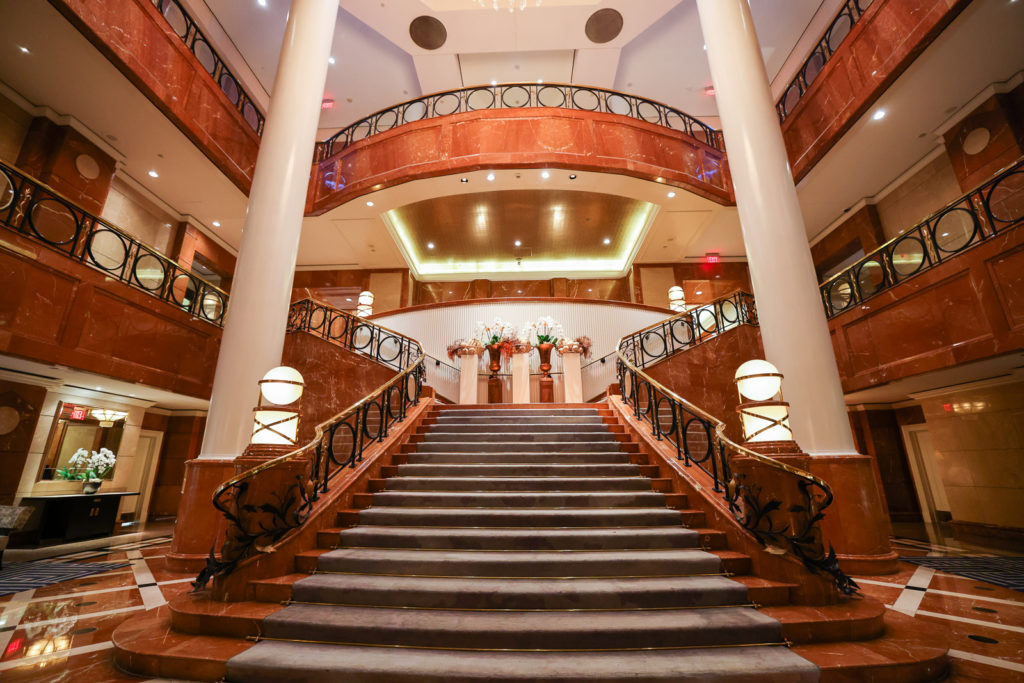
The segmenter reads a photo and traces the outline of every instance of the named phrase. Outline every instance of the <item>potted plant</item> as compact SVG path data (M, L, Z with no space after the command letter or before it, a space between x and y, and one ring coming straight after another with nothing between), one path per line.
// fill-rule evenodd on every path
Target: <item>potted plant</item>
M81 480L83 484L83 494L93 494L98 490L104 477L113 469L117 457L110 449L102 448L98 451L89 451L81 447L71 457L66 468L56 470L56 475L59 479L70 480Z

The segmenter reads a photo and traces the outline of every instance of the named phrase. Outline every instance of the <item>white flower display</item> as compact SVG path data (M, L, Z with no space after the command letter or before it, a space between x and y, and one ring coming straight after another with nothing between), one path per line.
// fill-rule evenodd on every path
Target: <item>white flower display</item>
M69 458L68 467L57 471L58 478L70 480L82 479L87 480L101 479L114 467L117 456L109 448L102 448L98 451L89 451L81 447Z

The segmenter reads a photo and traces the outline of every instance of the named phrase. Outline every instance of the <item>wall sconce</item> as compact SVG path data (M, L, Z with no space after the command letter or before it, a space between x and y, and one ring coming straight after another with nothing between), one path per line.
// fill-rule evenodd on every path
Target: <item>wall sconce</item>
M675 285L668 290L669 306L672 311L681 312L685 310L684 290L681 286Z
M788 403L782 400L781 385L783 376L774 365L765 360L756 359L748 361L739 366L735 374L735 378L741 401L736 411L740 414L745 441L752 443L793 440L793 434L789 422Z
M128 413L122 411L118 411L107 409L95 409L91 411L92 416L99 421L99 426L106 428L113 427L114 423L127 417Z
M365 290L360 293L357 300L357 304L356 315L360 317L365 317L372 314L372 307L374 300L374 296L372 292Z
M254 410L254 426L250 444L267 445L296 445L300 411L300 401L305 383L300 373L292 367L281 366L269 370L259 382L260 394L257 406ZM276 407L265 407L264 402Z

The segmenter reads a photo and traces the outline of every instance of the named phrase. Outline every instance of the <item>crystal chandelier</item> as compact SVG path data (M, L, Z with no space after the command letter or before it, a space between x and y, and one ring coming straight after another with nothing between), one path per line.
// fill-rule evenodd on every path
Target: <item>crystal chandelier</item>
M543 0L476 0L476 3L482 7L490 6L496 11L502 9L507 9L510 13L519 10L523 10L528 6L537 7L541 5Z

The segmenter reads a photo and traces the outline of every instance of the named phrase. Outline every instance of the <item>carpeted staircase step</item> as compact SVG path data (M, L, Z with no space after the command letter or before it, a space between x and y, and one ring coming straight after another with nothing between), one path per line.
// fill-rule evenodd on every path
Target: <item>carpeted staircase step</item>
M387 490L447 491L620 491L651 491L651 479L638 477L536 477L399 477L386 480Z
M721 576L694 576L609 579L584 579L415 577L368 575L317 574L297 581L292 586L292 600L296 602L372 606L403 606L448 609L624 609L740 605L748 602L746 586Z
M353 683L518 683L542 681L565 683L586 683L626 681L633 683L701 682L706 683L812 683L818 680L818 668L781 646L731 648L725 657L720 649L682 649L642 652L593 652L559 653L431 650L407 648L383 648L266 641L231 660L228 666L229 680L253 683L321 683L327 671L337 680Z
M587 422L577 421L571 422L563 421L554 423L533 421L525 422L500 422L490 421L478 423L447 421L440 422L427 426L424 430L423 434L432 434L442 432L477 433L544 433L553 432L598 433L605 434L612 433L609 426L598 420ZM622 426L615 428L622 431Z
M601 414L595 409L570 408L572 409L554 409L547 411L542 411L511 409L470 409L454 411L442 411L438 417L438 421L445 420L461 420L467 418L473 419L506 420L543 421L554 418L576 418L580 417L601 418Z
M612 440L592 441L543 441L509 440L482 442L466 441L455 441L412 443L404 444L402 448L406 452L432 453L469 452L498 453L537 452L549 453L566 452L626 452L628 444Z
M569 527L628 527L679 526L681 522L680 511L664 508L587 508L555 509L526 508L522 509L490 508L471 509L426 507L420 508L382 506L369 508L359 512L359 523L367 525L420 527L505 527L528 528Z
M540 464L505 463L482 464L474 463L444 464L428 463L424 464L400 464L397 469L397 477L412 476L462 477L482 476L487 477L506 477L510 476L533 477L568 477L599 476L622 477L636 476L640 474L639 466L631 464L548 463Z
M374 526L362 524L356 527L342 530L338 536L338 547L479 550L614 550L684 548L695 547L700 536L689 529L675 526L624 528L620 527L596 528L556 528L428 527Z
M496 453L482 453L465 452L461 453L407 453L406 464L487 464L491 463L534 464L574 463L579 464L629 464L630 456L623 452L595 453Z
M586 611L529 611L525 612L345 607L330 605L294 604L266 617L262 622L263 634L267 638L353 644L502 649L585 649L720 646L737 644L781 642L781 627L777 621L749 607L715 607L691 609Z
M549 508L562 507L598 507L602 508L633 507L664 507L666 500L665 494L648 491L610 492L603 491L591 492L536 492L532 493L498 492L447 492L425 491L384 491L372 494L372 506L433 507L482 507L486 508L499 507L510 508L533 507Z
M529 551L420 549L349 547L314 554L316 572L345 573L366 573L415 576L562 577L580 578L591 577L679 576L722 574L722 561L713 554L692 547L636 550L574 551L543 550ZM697 536L694 532L691 540L696 541Z
M445 442L500 443L542 442L601 443L610 443L626 440L607 431L595 432L561 431L535 432L512 432L496 429L489 432L470 432L450 430L433 430L425 434L417 436L417 443L428 444Z

